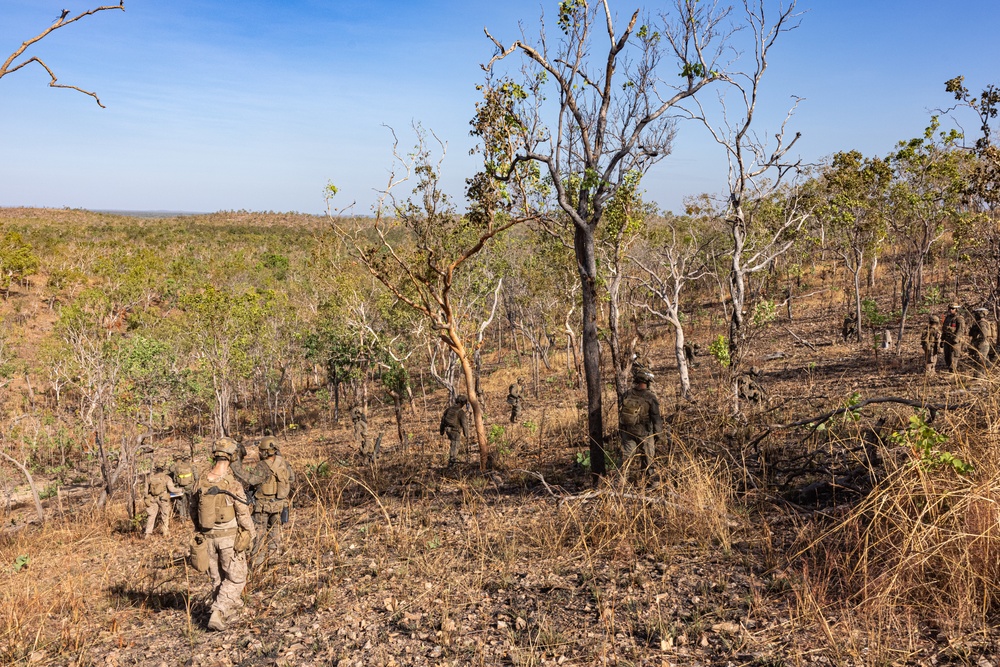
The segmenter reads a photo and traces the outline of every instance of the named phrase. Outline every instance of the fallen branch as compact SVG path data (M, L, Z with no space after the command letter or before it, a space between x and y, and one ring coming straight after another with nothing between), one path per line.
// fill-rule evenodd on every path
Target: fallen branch
M797 335L787 327L782 327L798 341L803 344L807 346L811 349L815 351L816 350L816 346L809 342L804 340Z

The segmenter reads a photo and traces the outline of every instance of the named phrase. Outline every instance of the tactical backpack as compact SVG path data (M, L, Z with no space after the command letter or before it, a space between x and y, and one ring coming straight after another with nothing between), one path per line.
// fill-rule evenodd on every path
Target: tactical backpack
M456 429L461 429L460 418L462 408L456 405L454 405L446 409L443 420L447 428Z
M647 423L649 416L649 403L645 400L636 396L629 395L623 401L620 411L620 425L626 427L633 427Z
M153 474L149 480L149 494L155 497L159 497L167 491L167 485L161 474Z
M194 475L192 465L185 463L176 463L174 469L176 476L176 484L184 488L191 486L194 481Z
M208 488L205 481L197 494L197 512L193 512L192 516L196 518L197 526L203 531L209 531L217 524L226 523L233 520L235 516L234 500L229 496L223 493L211 495L206 492ZM216 485L222 490L229 490L230 478L222 478Z

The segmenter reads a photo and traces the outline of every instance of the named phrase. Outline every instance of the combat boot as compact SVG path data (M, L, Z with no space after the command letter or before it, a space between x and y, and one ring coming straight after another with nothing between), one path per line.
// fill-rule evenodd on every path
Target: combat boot
M226 627L224 616L220 610L213 610L207 626L209 630L216 631L224 631Z

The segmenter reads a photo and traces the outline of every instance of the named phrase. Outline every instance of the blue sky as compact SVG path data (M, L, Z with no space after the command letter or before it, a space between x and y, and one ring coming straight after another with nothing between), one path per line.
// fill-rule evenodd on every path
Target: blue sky
M45 72L34 66L0 79L0 121L4 129L0 150L0 205L207 212L230 209L322 212L324 185L331 180L341 188L341 202L357 200L356 212L367 213L391 166L391 136L382 124L395 127L405 149L413 143L410 124L418 121L448 142L444 181L453 195L461 195L463 179L475 170L468 125L491 46L481 31L485 25L506 43L518 36L518 21L533 29L543 8L551 17L557 0L458 1L311 1L125 0L126 12L104 12L54 33L27 53L43 58L63 82L98 92L107 109L100 109L91 98L69 91L48 89ZM996 31L1000 24L1000 3L990 0L945 3L938 0L801 0L802 24L775 47L765 85L761 131L774 132L794 94L804 98L790 126L804 134L798 146L805 161L816 161L838 150L857 149L869 155L887 153L897 141L920 134L932 110L950 104L942 82L963 73L970 88L1000 82ZM725 160L702 127L681 123L673 154L657 165L644 182L648 197L666 209L680 211L684 196L717 191L725 185ZM75 12L93 5L73 0L0 0L0 48L3 58L69 8ZM640 5L610 2L623 15ZM656 11L670 2L641 5Z

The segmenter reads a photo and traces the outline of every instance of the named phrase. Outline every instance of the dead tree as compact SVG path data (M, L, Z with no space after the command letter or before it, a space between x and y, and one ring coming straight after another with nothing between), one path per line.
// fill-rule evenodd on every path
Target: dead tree
M23 42L20 47L10 54L0 67L0 78L17 71L32 63L36 64L43 68L50 77L49 86L53 88L69 89L77 91L93 98L101 108L105 108L97 94L74 85L59 84L57 77L51 68L40 58L36 56L22 58L30 47L44 39L58 29L63 28L84 18L103 11L112 10L119 10L124 11L124 0L117 5L101 6L81 12L75 16L70 17L70 10L63 10L61 16L53 23L31 38Z

